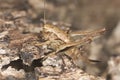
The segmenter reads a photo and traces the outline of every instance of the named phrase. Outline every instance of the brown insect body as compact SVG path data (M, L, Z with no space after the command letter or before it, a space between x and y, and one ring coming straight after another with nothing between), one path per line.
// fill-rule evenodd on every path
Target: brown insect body
M95 37L100 35L104 33L105 32L105 28L98 30L94 31L76 32L66 33L66 32L58 27L54 26L55 25L46 24L45 17L45 9L44 12L44 19L43 34L44 32L43 37L47 38L45 39L49 41L46 41L43 43L49 46L50 44L52 48L56 48L52 50L54 50L54 51L45 56L45 58L53 56L59 53L63 52L67 55L72 58L73 61L80 58L84 58L83 59L88 61L89 60L81 56L80 57L77 55L80 55L80 52L79 47L83 45L83 46L91 42ZM83 37L83 38L79 40L74 40L73 42L72 37L76 36L77 35L85 35L85 37ZM44 2L44 8L45 6L45 0ZM38 45L42 45L40 44L35 44ZM61 40L59 41L56 40ZM54 45L51 44L56 44Z
M64 33L66 32L57 27L53 25L45 24L44 26L44 30L48 32L54 33L57 37L66 43L69 43L70 41L69 36L68 38L68 34Z
M59 53L61 54L65 54L69 56L73 61L73 62L78 60L81 59L86 62L88 63L90 60L83 56L79 53L81 52L79 49L80 46L83 46L91 42L98 36L99 36L105 32L105 28L98 30L87 32L88 31L81 33L83 32L77 33L79 32L65 33L65 31L61 29L60 28L53 25L45 24L44 27L43 33L48 35L49 32L49 34L48 41L47 41L43 43L49 45L47 46L51 45L52 48L56 48L52 50L54 50L54 51L45 56L45 58L54 56L55 55ZM86 36L82 38L83 39L72 41L71 38L75 36L77 35L82 35ZM51 36L53 37L51 40ZM93 60L91 60L91 61L95 61ZM47 35L42 35L45 36ZM38 43L37 45L39 45ZM73 35L74 33L74 36Z

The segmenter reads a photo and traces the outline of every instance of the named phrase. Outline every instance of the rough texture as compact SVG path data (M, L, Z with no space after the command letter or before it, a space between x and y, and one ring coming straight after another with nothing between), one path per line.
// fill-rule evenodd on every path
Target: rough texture
M83 46L91 42L93 38L99 35L100 35L101 32L97 31L99 32L97 33L93 31L93 33L89 32L88 35L88 37L86 37L78 41L72 42L67 36L68 33L65 33L63 32L68 30L60 29L59 27L57 28L53 28L57 26L53 26L49 25L46 27L51 28L48 30L49 29L45 28L45 31L43 26L40 27L44 29L40 29L40 33L28 31L27 33L25 29L27 29L29 25L29 28L35 24L30 24L27 23L29 22L20 23L23 21L25 21L21 18L15 19L14 21L10 20L7 21L6 19L2 18L1 19L1 35L0 40L1 38L0 45L0 61L1 61L0 65L0 69L1 79L9 80L14 79L22 80L26 79L31 80L41 80L42 78L49 79L58 79L62 80L66 79L71 80L77 80L77 79L81 80L85 79L90 80L98 80L98 78L83 72L79 67L78 69L76 65L77 65L74 60L79 59L81 59L76 55L80 55L79 52L82 52L84 48L77 48L78 45ZM64 37L66 37L66 39L70 40L68 44L65 40L64 42ZM27 24L25 27L23 27L24 23ZM8 28L6 28L6 25L8 25ZM4 16L4 14L2 14L3 18ZM9 17L10 16L6 16L4 17ZM50 29L53 30L51 32L50 30ZM63 38L62 35L65 35ZM13 14L11 13L10 13L11 15ZM18 22L19 19L20 22ZM65 56L66 53L66 58ZM82 60L82 55L81 58Z
M120 30L120 26L119 22L120 18L119 13L120 15L120 0L98 0L100 1L92 0L93 1L85 0L46 0L45 9L43 0L0 0L0 80L54 80L65 79L72 80L70 79L77 80L84 80L82 79L89 80L100 80L103 78L99 78L102 76L108 80L114 80L114 79L118 80L120 72L119 71L119 64L120 44L119 46L120 41L119 34ZM54 25L64 31L55 31L52 27L52 31L48 30L42 31L44 30L43 25L44 9L45 11L45 16L47 24ZM98 32L99 29L105 27L106 27L106 34L100 38L94 39L94 37L100 34L93 35L93 33ZM80 29L81 30L87 30L80 35L73 37L72 32L77 30L78 33ZM82 40L84 44L79 46L74 44L80 40ZM94 36L93 38L85 37L86 34ZM61 32L65 34L62 38ZM51 54L58 53L57 55L49 55ZM71 35L65 35L69 33ZM68 44L69 41L72 44ZM93 62L88 62L91 60ZM66 39L71 39L69 40ZM76 66L77 63L77 68Z

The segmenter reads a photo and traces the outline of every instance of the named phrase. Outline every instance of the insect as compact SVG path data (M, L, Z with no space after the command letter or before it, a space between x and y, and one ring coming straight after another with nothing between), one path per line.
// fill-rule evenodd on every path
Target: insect
M53 50L53 51L45 55L44 58L45 59L49 57L55 56L55 55L59 54L63 55L61 54L68 56L72 61L74 64L75 60L76 60L80 58L82 58L88 62L91 61L96 61L94 60L90 60L81 56L77 56L80 55L81 55L80 52L81 50L79 49L80 47L90 43L98 36L99 36L105 32L105 28L99 30L91 31L87 31L81 32L79 31L75 32L71 32L67 33L67 31L63 30L59 27L49 24L48 25L45 21L45 14L44 15L44 22L45 22L43 28L42 34L44 38L44 42L35 44L37 46L41 46L45 45ZM71 39L75 37L75 36L79 36L77 35L82 36L80 35L84 36L83 38L75 40Z
M85 59L83 55L83 58L82 55L80 53L81 50L79 50L80 47L90 43L97 37L104 33L105 32L105 28L98 30L87 32L82 32L84 33L80 32L80 34L77 30L77 32L65 33L65 31L56 26L47 24L45 24L44 27L43 34L44 32L43 37L46 37L49 33L49 36L47 40L45 42L41 43L38 43L35 45L39 46L46 45L51 47L53 51L49 53L45 56L44 55L44 59L49 58L47 57L52 57L58 54L64 55L68 57L72 60L72 64L73 63L80 58L87 62L94 61L92 62L96 62L99 60L90 60L86 58ZM84 37L79 40L74 40L74 41L71 39L77 35L80 35L78 36L84 35ZM51 36L53 37L51 40ZM78 56L79 54L79 58Z

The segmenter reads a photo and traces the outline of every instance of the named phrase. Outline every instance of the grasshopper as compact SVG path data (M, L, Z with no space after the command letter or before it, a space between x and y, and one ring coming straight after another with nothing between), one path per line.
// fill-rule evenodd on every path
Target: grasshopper
M45 23L43 33L47 33L45 34L49 33L50 35L48 36L51 36L51 35L55 37L56 38L51 39L53 40L50 39L47 41L40 44L39 43L35 45L42 46L44 44L48 45L48 46L53 44L57 44L58 45L53 45L52 47L56 46L55 47L57 48L52 50L54 50L54 51L50 53L45 56L44 55L44 59L49 58L47 57L52 57L60 53L60 54L64 54L68 56L73 62L71 63L74 63L74 61L79 59L80 58L87 62L92 61L96 61L94 60L90 60L81 56L79 57L77 56L81 54L80 53L79 47L82 46L83 46L91 42L98 36L104 33L105 32L105 28L99 30L87 32L82 32L84 33L80 32L81 33L77 32L65 33L63 30L58 27L52 25L46 24ZM77 35L81 35L79 36L84 35L86 36L82 38L83 39L72 41L71 38L73 38L75 36ZM61 43L58 41L59 39L61 42ZM45 36L47 35L42 35ZM48 37L50 38L52 37Z
M72 47L83 45L87 43L93 42L91 41L95 39L94 38L104 33L105 29L104 27L103 29L96 31L89 32L85 33L86 37L83 38L83 39L76 42L74 42L70 40L69 41L68 43L64 43L63 45L58 46L57 50L53 53L57 53L61 51L62 51L67 48ZM64 40L64 36L63 38L60 40ZM58 34L62 35L63 33L62 34L60 33ZM68 39L67 36L66 38ZM77 35L79 35L78 33ZM57 34L56 33L56 35L57 35ZM81 35L81 34L80 33L80 35Z
M79 54L79 51L81 50L78 50L80 46L85 45L91 42L93 42L91 41L95 39L94 38L104 33L105 32L105 28L98 30L94 31L90 31L78 32L80 31L75 32L65 33L67 32L63 30L56 26L44 23L42 34L43 32L43 36L45 40L45 42L41 43L34 44L38 46L47 45L47 46L52 45L53 48L55 46L56 48L57 49L52 49L54 50L50 53L44 56L44 60L45 59L49 57L51 57L58 54L58 53L63 54L60 52L64 52L64 54L69 56L73 61L77 58L80 58L76 56L80 55ZM75 36L77 36L77 35L81 36L82 35L86 36L84 37L83 38L79 40L74 40L73 42L72 38ZM44 21L45 23L45 10L44 12ZM51 44L56 43L57 45L53 45ZM58 41L56 40L60 40L60 42Z

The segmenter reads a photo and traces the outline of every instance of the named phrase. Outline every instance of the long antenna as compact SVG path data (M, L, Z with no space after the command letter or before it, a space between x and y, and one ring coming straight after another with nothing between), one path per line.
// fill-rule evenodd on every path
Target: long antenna
M46 5L46 0L44 0L44 25L46 24L46 14L45 13L46 13L45 9Z

